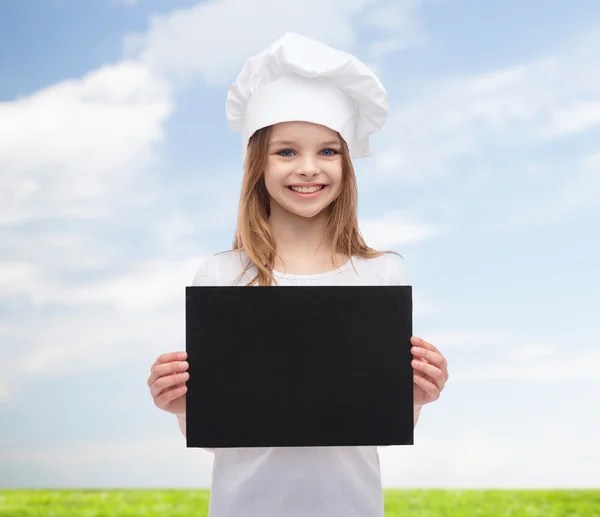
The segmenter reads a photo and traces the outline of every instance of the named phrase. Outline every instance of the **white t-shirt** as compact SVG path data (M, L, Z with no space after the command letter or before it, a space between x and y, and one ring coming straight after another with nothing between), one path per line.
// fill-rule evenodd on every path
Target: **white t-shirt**
M334 447L218 448L209 450L214 451L214 458L209 509L209 517L384 517L384 511L379 454L376 446L344 446ZM387 254L373 259L352 258L356 271L350 261L338 269L323 274L301 275L273 273L280 285L409 285L401 256ZM243 285L254 276L256 270L253 266L240 281L236 282L243 268L238 251L230 251L210 257L202 263L194 278L193 285ZM244 263L248 260L246 253L242 252Z

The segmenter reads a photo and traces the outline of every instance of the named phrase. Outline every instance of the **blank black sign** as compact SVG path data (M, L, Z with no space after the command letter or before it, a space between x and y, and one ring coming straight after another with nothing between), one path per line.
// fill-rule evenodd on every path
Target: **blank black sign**
M187 382L187 447L219 448L258 447L401 445L413 445L413 373L411 364L412 308L412 286L314 286L246 287L186 286L186 346L190 376Z

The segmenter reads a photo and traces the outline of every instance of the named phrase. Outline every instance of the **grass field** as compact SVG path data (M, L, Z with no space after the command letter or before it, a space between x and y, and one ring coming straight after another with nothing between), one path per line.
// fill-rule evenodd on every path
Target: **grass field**
M600 490L434 490L430 489L416 490L394 490L388 489L384 491L386 517L600 517ZM159 490L155 489L147 490L99 490L0 490L0 517L204 517L208 515L209 490Z

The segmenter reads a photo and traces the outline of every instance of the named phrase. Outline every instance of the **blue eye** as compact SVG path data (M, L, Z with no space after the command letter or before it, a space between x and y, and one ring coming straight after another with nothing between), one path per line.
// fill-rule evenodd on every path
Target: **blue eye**
M281 154L287 151L294 152L290 149L285 149L275 153L281 156L288 157L290 157L290 155L285 155L285 156ZM326 151L332 151L333 154L328 154L325 156L333 156L338 153L336 150L329 148L323 150Z

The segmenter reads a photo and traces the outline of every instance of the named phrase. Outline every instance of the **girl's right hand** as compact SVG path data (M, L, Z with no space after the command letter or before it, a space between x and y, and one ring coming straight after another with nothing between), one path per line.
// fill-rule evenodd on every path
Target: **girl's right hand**
M187 389L186 382L190 376L187 371L189 364L184 360L188 357L186 352L171 352L159 356L152 366L150 375L147 382L155 405L159 408L170 413L177 414L184 414L186 411L186 395Z

